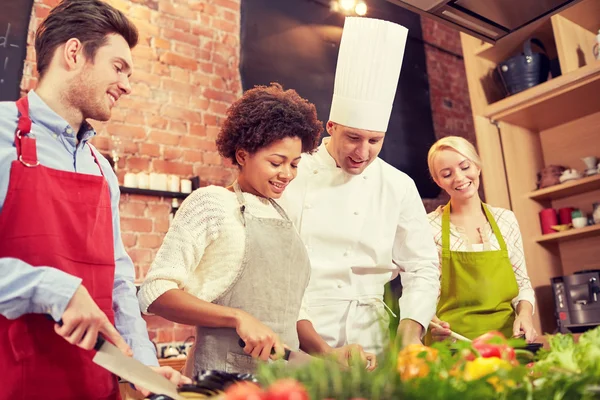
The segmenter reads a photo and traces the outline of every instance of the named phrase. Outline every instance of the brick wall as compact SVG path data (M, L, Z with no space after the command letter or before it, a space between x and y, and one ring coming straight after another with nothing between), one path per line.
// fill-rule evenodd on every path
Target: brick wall
M438 139L448 135L463 136L475 144L476 142L464 64L462 57L462 49L458 31L452 29L429 18L422 17L421 20L426 57L427 70L429 78L431 104L435 134ZM443 191L437 199L425 199L424 203L427 211L431 211L441 204L446 204L449 198Z
M200 176L202 186L210 184L225 185L234 179L235 169L223 162L216 150L214 141L228 105L242 93L238 68L239 56L239 26L240 0L108 0L111 4L123 11L133 20L140 32L140 42L133 52L135 71L132 77L133 94L120 99L109 123L93 123L99 134L92 142L103 152L109 154L114 150L119 154L118 173L121 183L125 171L132 172L143 171L176 174L183 178ZM434 125L437 137L453 134L474 137L464 70L461 59L426 44L427 65L429 74ZM122 196L120 206L123 241L136 266L137 281L143 279L167 231L171 199L126 194ZM40 22L60 0L35 0L30 29L29 43L21 87L23 94L37 85L33 44L33 33ZM147 317L150 337L157 342L183 340L193 333L192 328L170 323L158 317ZM423 18L424 40L458 54L462 51L457 33ZM429 210L443 200L425 201Z

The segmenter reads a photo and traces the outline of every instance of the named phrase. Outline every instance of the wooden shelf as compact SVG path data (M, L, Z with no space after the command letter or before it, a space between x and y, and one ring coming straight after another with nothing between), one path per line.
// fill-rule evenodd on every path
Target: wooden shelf
M536 242L542 244L550 243L561 242L578 239L582 239L587 237L600 236L600 224L594 224L596 225L587 226L583 228L571 229L562 232L558 232L541 236L535 239Z
M484 112L484 116L493 120L505 122L536 131L540 131L554 127L596 112L600 111L600 62L598 61L592 64L548 81L517 94L513 95L487 106Z
M189 193L174 192L145 189L134 188L122 186L119 186L121 194L133 194L151 196L184 199L190 195Z
M536 201L542 201L555 200L580 194L595 190L600 189L600 174L595 175L567 182L531 192L526 196L529 198Z

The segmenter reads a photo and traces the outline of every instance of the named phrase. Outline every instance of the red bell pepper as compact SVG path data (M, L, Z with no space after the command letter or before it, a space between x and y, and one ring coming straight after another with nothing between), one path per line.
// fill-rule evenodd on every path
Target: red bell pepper
M482 335L473 340L472 347L484 358L488 358L495 357L509 361L516 361L516 357L515 350L510 346L508 344L506 339L502 333L496 331L492 331Z

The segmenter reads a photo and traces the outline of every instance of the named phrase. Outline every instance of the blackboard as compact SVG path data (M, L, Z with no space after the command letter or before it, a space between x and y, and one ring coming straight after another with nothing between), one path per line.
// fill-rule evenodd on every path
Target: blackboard
M243 89L247 90L257 85L267 85L271 82L279 82L286 88L292 88L315 104L320 119L325 123L329 116L337 58L344 20L344 15L330 10L329 1L311 0L241 0L241 47L240 70ZM435 140L429 93L429 86L420 19L418 15L383 0L367 0L369 11L367 17L383 19L401 24L410 29L398 88L387 134L380 157L414 179L422 198L436 198L441 191L429 176L426 159L428 149Z
M20 85L23 71L24 61L26 57L28 28L33 4L33 0L10 0L8 1L3 1L0 17L0 101L16 101L20 96Z

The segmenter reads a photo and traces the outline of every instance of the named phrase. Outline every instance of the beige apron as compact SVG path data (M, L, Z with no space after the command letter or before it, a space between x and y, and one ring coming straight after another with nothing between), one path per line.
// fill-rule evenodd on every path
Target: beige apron
M278 335L283 343L293 350L299 350L299 342L296 325L304 293L310 279L310 265L307 252L295 228L284 211L275 201L270 199L272 205L284 219L266 218L257 218L247 206L239 186L236 181L233 186L240 205L240 211L246 234L245 252L240 272L230 287L213 303L242 310L250 314L272 329ZM211 369L239 373L251 373L255 371L257 361L245 353L238 343L239 337L234 328L211 328L198 326L196 330L196 342L186 365L185 372L186 376L196 376L200 371Z

